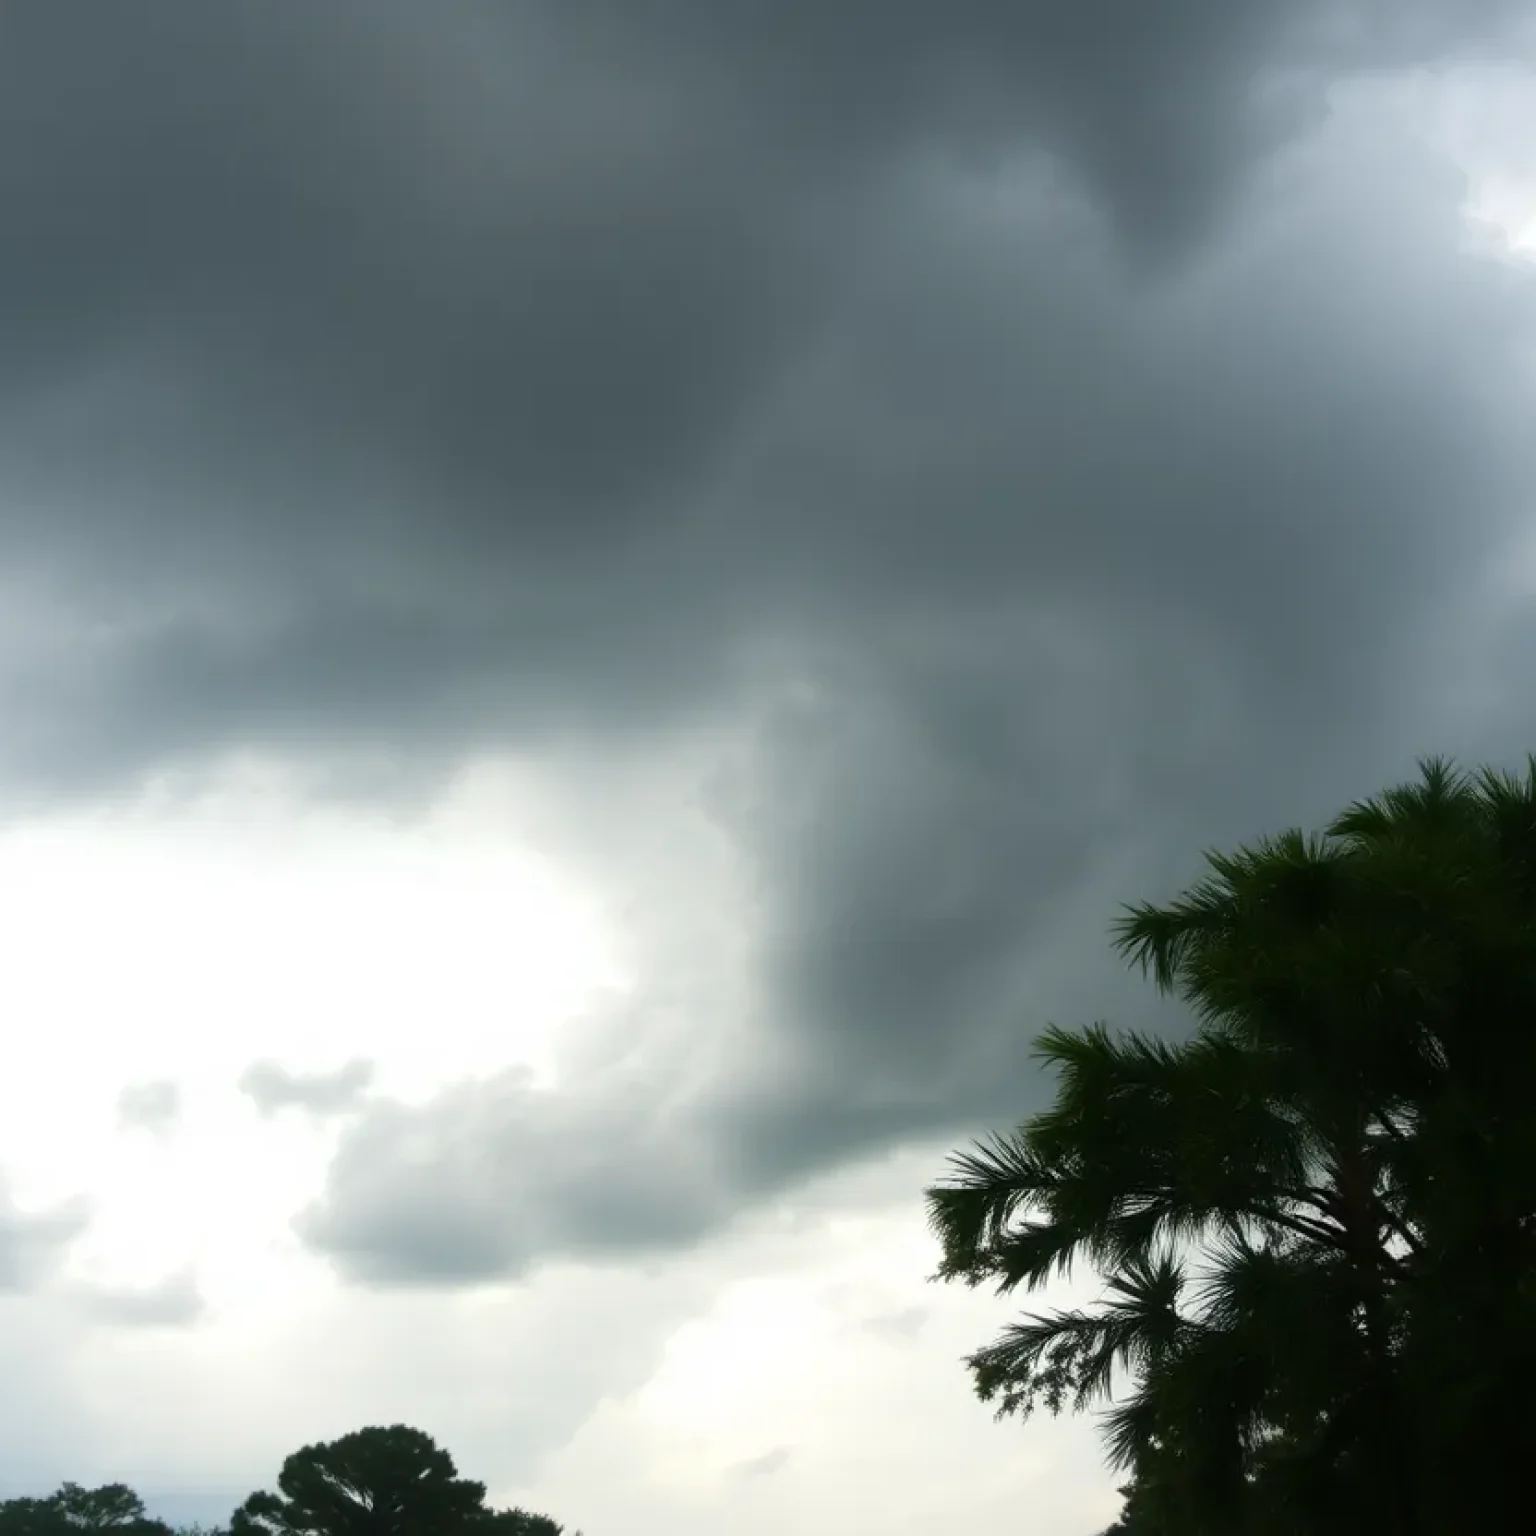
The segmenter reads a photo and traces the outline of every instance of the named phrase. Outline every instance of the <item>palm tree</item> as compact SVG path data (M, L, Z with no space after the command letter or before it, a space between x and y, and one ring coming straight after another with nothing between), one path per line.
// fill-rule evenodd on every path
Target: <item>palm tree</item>
M1094 1029L1075 1035L1053 1030L1042 1040L1041 1055L1060 1075L1060 1092L1054 1108L1011 1137L999 1137L956 1160L954 1181L929 1196L945 1248L943 1276L1033 1290L1084 1257L1106 1276L1107 1293L1098 1307L1023 1319L970 1359L979 1392L1004 1413L1089 1408L1131 1381L1105 1419L1112 1462L1181 1486L1200 1507L1231 1516L1242 1501L1256 1456L1280 1434L1321 1442L1333 1425L1321 1416L1367 1388L1367 1341L1356 1321L1359 1295L1384 1296L1405 1261L1378 1230L1369 1258L1361 1255L1342 1179L1330 1176L1325 1145L1304 1111L1277 1081L1281 1071L1218 1037L1180 1046Z
M1047 1031L1039 1055L1059 1079L1052 1109L954 1159L949 1179L929 1192L930 1217L944 1247L939 1277L1032 1291L1085 1259L1109 1287L1096 1309L1027 1317L969 1360L979 1393L1006 1414L1106 1404L1108 1453L1181 1515L1178 1530L1251 1528L1260 1505L1308 1510L1306 1530L1323 1530L1328 1512L1353 1531L1418 1532L1447 1482L1435 1463L1478 1454L1483 1484L1524 1471L1530 1414L1510 1412L1535 1358L1531 1276L1536 1269L1536 1140L1526 1128L1536 1073L1536 1033L1526 1026L1536 1000L1536 758L1526 778L1465 777L1440 760L1422 764L1420 780L1351 807L1318 839L1294 831L1230 855L1209 854L1210 875L1174 904L1132 907L1118 928L1117 947L1195 1014L1194 1038L1178 1044L1103 1028Z

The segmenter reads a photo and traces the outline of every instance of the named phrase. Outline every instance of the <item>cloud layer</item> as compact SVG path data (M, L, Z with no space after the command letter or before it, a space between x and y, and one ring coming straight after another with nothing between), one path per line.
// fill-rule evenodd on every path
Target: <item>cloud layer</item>
M175 1081L166 1079L127 1086L118 1097L118 1123L125 1129L143 1130L153 1135L165 1135L174 1130L179 1122L182 1108L180 1087Z
M0 1182L0 1296L28 1292L52 1279L68 1248L88 1227L91 1213L88 1204L76 1198L38 1210L19 1209L4 1184Z
M254 1062L240 1077L239 1087L263 1115L270 1116L290 1107L318 1115L331 1115L352 1108L372 1082L375 1070L373 1062L360 1058L355 1058L330 1071L296 1072L268 1059Z
M1148 1009L1104 951L1114 905L1187 876L1195 848L1320 815L1429 752L1522 746L1526 666L1499 631L1530 486L1531 278L1463 250L1463 176L1422 139L1450 67L1526 46L1525 4L1079 4L710 5L213 7L159 0L81 31L43 5L16 9L0 68L8 114L0 177L20 237L0 255L0 302L17 323L0 372L0 562L13 589L0 634L1 786L16 804L109 795L243 751L286 757L331 795L411 798L475 757L509 755L542 780L555 851L588 870L641 937L636 987L575 1029L553 1087L510 1072L419 1101L364 1100L365 1063L312 1079L263 1063L243 1083L257 1105L358 1110L300 1233L358 1280L454 1282L520 1272L549 1257L633 1256L699 1241L744 1208L828 1167L1027 1109L1038 1091L1029 1044L1045 1018Z

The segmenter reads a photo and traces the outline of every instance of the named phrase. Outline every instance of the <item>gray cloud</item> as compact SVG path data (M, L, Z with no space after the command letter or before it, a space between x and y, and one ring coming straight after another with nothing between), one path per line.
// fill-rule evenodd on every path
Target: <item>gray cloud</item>
M738 1463L732 1469L734 1475L744 1478L752 1478L770 1476L780 1471L787 1465L792 1453L788 1446L777 1446L766 1452Z
M916 1337L923 1329L931 1317L930 1309L923 1307L911 1307L869 1318L864 1322L863 1327L876 1336L895 1343L907 1342Z
M294 1072L269 1059L255 1062L241 1075L238 1086L263 1115L270 1116L290 1107L317 1115L333 1115L354 1109L373 1080L376 1068L371 1061L356 1058L330 1071Z
M847 503L830 531L804 476L833 469L815 441L793 465L774 465L776 508L725 505L713 478L773 402L805 391L807 363L832 346L862 294L902 285L882 264L934 244L931 220L952 212L911 202L913 165L955 163L989 182L1032 142L1066 157L1104 211L1156 245L1215 216L1253 176L1249 87L1268 68L1320 86L1352 61L1429 55L1499 29L1511 4L1403 7L1268 4L1086 5L1067 23L997 0L965 4L733 7L676 3L645 19L631 6L454 8L343 4L300 13L155 0L157 49L136 47L146 12L101 7L88 35L39 4L17 11L0 80L15 129L0 160L0 184L27 235L0 262L0 297L17 333L0 386L0 474L18 508L0 534L9 569L38 573L47 685L16 679L5 765L13 785L81 787L237 741L340 749L360 739L434 755L560 725L653 730L732 682L732 655L833 557L839 575L819 605L844 610L848 561L866 519ZM993 381L965 343L1003 314L977 301L918 337L917 373L827 432L893 427L866 413L962 367L966 390L944 389L947 416L1022 369L1038 406L1052 376L1037 346L993 352ZM981 557L996 517L978 505L961 552ZM902 366L871 333L851 366ZM821 531L786 538L782 516L798 504ZM1027 315L1048 325L1056 304L1047 283Z
M458 1086L433 1099L425 1112L383 1101L366 1113L333 1162L324 1198L298 1217L299 1235L371 1283L439 1284L525 1272L536 1259L555 1255L586 1257L654 1253L696 1240L730 1214L730 1183L710 1169L710 1149L693 1125L673 1120L659 1073L631 1073L621 1085L611 1074L591 1099L538 1092L521 1071Z
M73 1294L95 1321L114 1326L133 1328L181 1328L197 1322L204 1313L205 1303L197 1284L195 1272L189 1269L166 1276L148 1286L75 1286Z
M305 1236L358 1276L440 1279L519 1270L537 1253L627 1252L635 1237L542 1179L576 1145L613 1159L629 1216L665 1211L649 1238L682 1243L785 1182L913 1136L1023 1113L1039 1093L1029 1051L1048 1016L1167 1018L1132 980L1114 974L1103 938L1117 903L1190 875L1199 847L1325 813L1437 747L1476 747L1458 725L1457 626L1517 515L1530 465L1517 410L1500 407L1490 380L1517 376L1508 341L1531 333L1526 295L1489 283L1454 250L1455 185L1426 163L1390 203L1351 204L1352 187L1383 184L1389 146L1371 140L1371 114L1389 105L1362 98L1330 135L1275 173L1243 225L1170 292L1134 301L1061 239L1002 270L966 251L958 210L932 221L960 251L948 256L911 231L887 283L760 438L751 468L787 506L862 508L859 518L805 517L800 536L819 553L801 591L799 636L780 644L791 686L751 702L749 746L715 776L710 801L766 894L757 981L764 1038L649 1132L656 1104L604 1069L598 1047L579 1091L538 1108L490 1081L412 1110L378 1107L345 1144ZM806 613L817 582L859 597L836 615ZM751 556L771 566L762 524L742 533ZM951 400L959 378L972 381L963 412Z
M154 1135L168 1135L179 1123L182 1109L181 1092L178 1084L169 1079L126 1086L119 1095L117 1109L119 1125L124 1128L142 1130Z
M69 1247L90 1225L92 1209L85 1199L71 1199L34 1212L18 1209L4 1183L0 1180L0 1295L30 1292L52 1278Z
M680 824L709 816L751 885L755 921L745 983L592 1022L553 1093L512 1074L457 1087L424 1106L365 1103L301 1231L360 1279L452 1281L519 1272L548 1254L633 1254L697 1240L755 1199L838 1162L1026 1110L1039 1091L1029 1045L1046 1016L1166 1018L1107 961L1102 936L1118 902L1186 878L1198 847L1323 814L1432 750L1505 747L1528 723L1525 653L1493 639L1492 577L1523 517L1533 467L1525 358L1536 317L1530 283L1459 252L1459 176L1424 152L1394 69L1521 47L1529 4L1343 3L1018 4L486 5L154 6L158 49L130 48L146 12L103 8L88 49L52 7L17 8L0 74L15 131L0 144L0 181L21 238L0 253L0 307L18 321L0 372L0 559L19 591L0 645L1 786L16 797L110 792L237 745L300 757L333 793L367 793L358 765L382 753L402 794L479 751L511 750L574 787L706 735L727 745L675 772L653 803ZM367 1080L298 1079L267 1063L243 1084L257 1104L353 1105ZM645 909L688 900L654 853L615 876ZM1496 653L1499 685L1474 712L1467 684Z

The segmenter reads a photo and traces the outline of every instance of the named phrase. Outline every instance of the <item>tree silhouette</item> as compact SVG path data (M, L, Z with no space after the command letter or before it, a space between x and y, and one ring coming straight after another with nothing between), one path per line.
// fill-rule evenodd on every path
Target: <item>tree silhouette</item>
M1030 1291L1086 1260L1108 1287L1098 1307L1023 1318L969 1361L979 1393L1003 1414L1102 1405L1110 1459L1135 1473L1128 1529L1383 1531L1399 1536L1463 1524L1471 1497L1516 1510L1536 1436L1525 1401L1536 1351L1536 1139L1529 1130L1536 1048L1536 758L1523 780L1425 762L1420 779L1350 808L1319 839L1292 832L1210 860L1212 875L1170 906L1135 906L1120 925L1119 948L1192 1009L1197 1033L1182 1044L1096 1027L1046 1032L1039 1052L1059 1081L1052 1109L953 1160L950 1178L929 1192L930 1217L944 1247L941 1277Z
M110 1532L117 1536L171 1536L171 1528L163 1522L148 1517L141 1498L128 1486L117 1482L90 1489L68 1481L46 1499L24 1498L0 1502L0 1536L77 1536Z
M278 1478L278 1492L254 1492L231 1519L231 1536L453 1536L486 1519L485 1485L460 1478L451 1456L422 1431L396 1425L366 1427L333 1441L304 1446L286 1458Z

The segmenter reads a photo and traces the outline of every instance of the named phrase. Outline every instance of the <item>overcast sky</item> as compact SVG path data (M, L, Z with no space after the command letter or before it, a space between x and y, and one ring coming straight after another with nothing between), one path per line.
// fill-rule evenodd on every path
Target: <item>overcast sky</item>
M936 1289L920 1199L953 1146L1042 1104L1029 1048L1047 1022L1181 1025L1114 961L1106 940L1118 903L1177 891L1205 848L1323 817L1438 751L1515 766L1536 743L1536 4L1526 0L930 0L7 0L0 12L0 1017L0 1497L122 1478L170 1518L221 1518L301 1444L381 1421L421 1426L492 1490L600 1536L917 1536L1028 1525L1034 1536L1093 1536L1117 1505L1089 1424L994 1425L958 1361L1010 1315L999 1300Z

